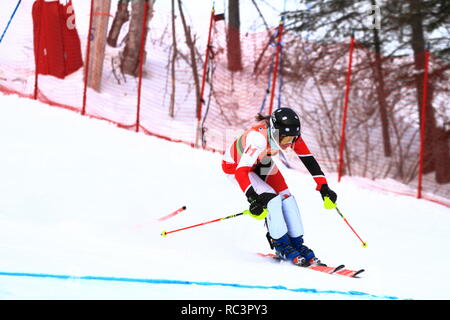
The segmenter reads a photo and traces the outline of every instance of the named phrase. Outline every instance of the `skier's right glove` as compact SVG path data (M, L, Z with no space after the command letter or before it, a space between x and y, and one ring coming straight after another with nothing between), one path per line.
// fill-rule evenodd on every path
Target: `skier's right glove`
M267 215L267 206L268 202L277 196L276 194L272 193L265 192L258 195L255 191L252 185L246 192L247 199L250 204L249 210L251 214L251 216L257 219L264 219Z
M324 201L324 205L326 209L332 209L336 207L337 194L332 190L329 188L327 184L323 184L320 189L320 193Z

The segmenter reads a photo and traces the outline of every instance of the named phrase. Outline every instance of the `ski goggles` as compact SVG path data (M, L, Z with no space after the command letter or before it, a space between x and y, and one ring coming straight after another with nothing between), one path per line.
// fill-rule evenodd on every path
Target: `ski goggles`
M295 136L283 136L279 138L279 139L280 144L284 144L283 145L287 144L291 144L298 138Z

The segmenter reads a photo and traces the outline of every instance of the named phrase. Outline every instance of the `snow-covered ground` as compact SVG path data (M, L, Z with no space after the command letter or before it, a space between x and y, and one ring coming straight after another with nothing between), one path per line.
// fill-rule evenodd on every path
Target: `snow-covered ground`
M338 194L339 209L369 246L363 249L358 240L335 211L323 209L321 199L310 176L283 168L287 181L298 201L304 222L306 242L323 261L331 265L345 263L348 268L366 268L360 279L324 274L295 267L287 263L279 264L257 256L255 252L269 252L263 222L242 216L160 237L161 230L172 230L240 212L248 206L239 190L227 180L221 171L221 155L194 149L182 144L173 143L118 128L106 122L90 119L73 112L51 107L29 99L0 95L0 299L313 299L449 299L450 274L441 271L450 269L450 210L435 203L359 188L360 182L347 177L338 184L334 176L329 174L329 183ZM172 218L161 222L157 220L184 205L187 210Z

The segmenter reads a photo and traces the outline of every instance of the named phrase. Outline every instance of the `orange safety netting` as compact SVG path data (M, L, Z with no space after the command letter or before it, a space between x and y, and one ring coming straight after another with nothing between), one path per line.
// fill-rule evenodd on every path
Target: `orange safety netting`
M255 122L254 118L258 112L268 113L275 61L277 26L264 33L240 33L241 59L242 71L228 71L227 44L228 31L224 21L215 21L214 26L200 122L198 122L196 88L188 49L185 44L183 31L178 28L177 43L179 53L175 65L175 83L172 82L171 60L173 52L169 13L155 12L151 21L145 51L139 114L137 108L139 79L120 73L120 54L123 44L116 48L107 47L104 61L101 91L87 90L86 103L86 115L112 122L122 127L154 135L166 139L221 152L240 133ZM420 145L420 111L414 79L414 57L390 58L382 57L383 69L384 99L388 128L390 155L386 154L387 142L383 136L379 89L377 79L375 53L361 45L356 39L353 55L353 70L350 85L343 165L343 176L359 176L374 179L389 179L403 183L399 192L416 196ZM338 169L344 98L349 55L349 43L320 43L308 42L287 31L283 36L273 108L280 106L290 107L298 112L302 120L302 135L321 165L326 174L337 173ZM436 120L436 127L431 135L427 130L423 184L424 197L433 197L431 193L442 196L437 200L449 204L450 194L448 168L435 167L437 163L430 150L450 160L448 153L448 107L450 71L445 63L431 55L429 64L431 91L426 115ZM1 45L0 58L0 91L33 97L35 82L35 64L33 50L33 23L31 14L32 2L28 1L21 5ZM48 75L39 75L38 99L50 104L81 112L83 104L84 79L83 68L62 80ZM75 3L76 24L85 61L91 6L84 1ZM201 84L206 43L197 42L197 80ZM290 154L291 165L299 170L305 170ZM4 25L9 16L0 16L0 26ZM436 143L435 139L444 139L447 143L447 150L444 143ZM93 19L108 18L94 13ZM121 32L120 45L127 32ZM438 170L443 181L436 181Z

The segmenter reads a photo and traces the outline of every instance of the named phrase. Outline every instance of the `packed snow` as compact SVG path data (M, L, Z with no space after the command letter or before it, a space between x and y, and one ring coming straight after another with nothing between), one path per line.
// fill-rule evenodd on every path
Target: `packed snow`
M338 207L368 246L364 248L335 210L325 210L311 176L282 167L286 179L299 204L305 229L305 243L314 250L319 258L330 265L344 264L349 268L362 268L366 270L359 279L321 273L258 257L257 252L271 252L266 240L264 223L246 215L161 236L163 230L169 231L241 212L248 205L241 191L226 179L221 170L221 155L118 128L107 122L88 118L72 112L13 95L0 95L0 299L298 299L449 299L450 269L450 209L428 201L360 188L361 178L346 177L338 184L334 174L327 174L330 186L338 193ZM186 205L186 210L162 222L157 220Z

